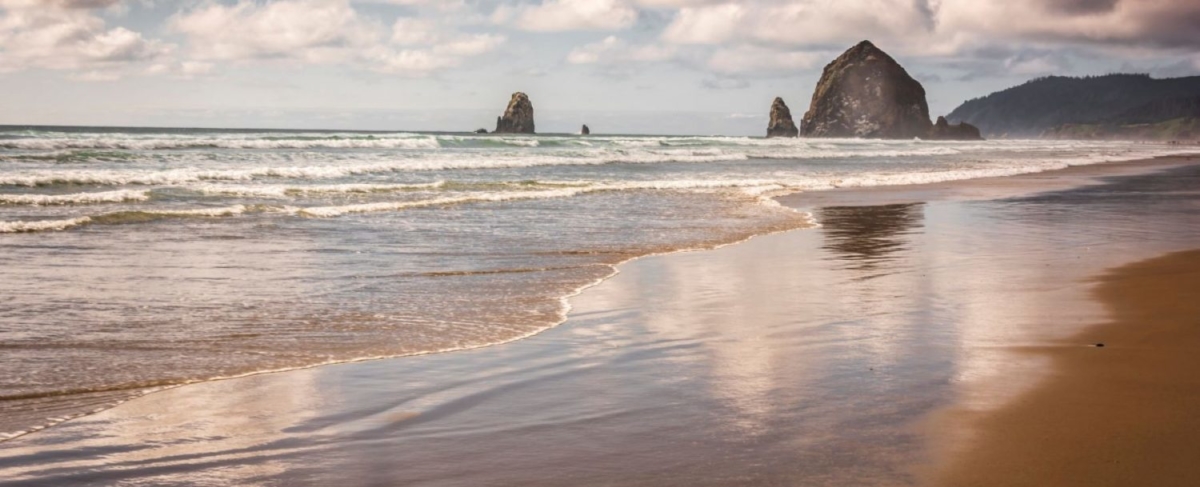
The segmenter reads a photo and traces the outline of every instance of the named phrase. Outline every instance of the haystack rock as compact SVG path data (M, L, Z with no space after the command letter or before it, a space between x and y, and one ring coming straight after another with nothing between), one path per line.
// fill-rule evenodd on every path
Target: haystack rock
M936 122L933 126L928 137L929 140L982 140L981 132L978 128L970 124L963 122L953 125L949 124L945 117L939 116Z
M790 110L782 98L776 97L773 102L771 108L769 125L767 131L767 137L797 137L799 132L793 121Z
M812 98L810 107L802 119L801 134L808 137L910 138L928 136L931 126L924 88L915 80L891 57L868 41L863 41L848 50L825 67Z
M521 92L518 92L513 94L509 103L503 115L497 119L497 123L496 128L493 133L518 133L531 134L535 133L534 116L533 107L527 95Z
M585 124L583 124L579 134L583 135L590 135L590 131L589 127Z

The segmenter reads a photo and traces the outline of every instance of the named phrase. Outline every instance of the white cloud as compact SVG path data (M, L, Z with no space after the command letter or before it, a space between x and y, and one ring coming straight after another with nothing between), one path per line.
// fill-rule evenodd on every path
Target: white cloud
M671 61L716 75L717 76L704 82L706 87L727 89L744 87L745 81L736 76L751 74L760 75L790 74L810 68L836 54L833 52L778 49L746 44L711 48L690 48L656 43L643 45L632 44L615 36L609 36L603 40L575 48L568 54L566 61L571 64L629 68L638 65Z
M434 46L433 52L443 55L458 57L471 57L481 55L492 51L507 41L504 36L489 34L475 34L458 36Z
M360 18L357 13L345 0L282 0L263 4L242 0L231 6L209 2L191 11L178 14L171 22L172 29L188 37L191 54L195 59L210 60L286 59L315 63L341 62L354 56L355 51L373 46L381 36L382 28L376 23Z
M610 36L601 41L576 48L569 53L567 61L572 64L615 64L659 62L668 60L675 56L676 52L674 48L653 45L645 46L639 46L631 45L613 36Z
M522 30L548 32L582 30L618 30L630 27L638 20L638 9L624 0L546 0L538 5L502 6L496 9L492 17L494 22L502 24L510 24Z
M789 1L753 1L707 5L681 8L663 33L663 39L671 43L711 45L747 42L793 46L817 46L835 43L843 44L869 37L875 39L921 35L933 27L930 14L920 0L871 0L830 2L813 0Z
M393 26L391 39L393 43L401 45L414 45L429 44L438 40L440 36L439 30L437 24L431 20L405 17L396 20Z
M727 48L722 48L715 50L706 62L706 67L713 72L724 74L753 73L795 73L831 59L834 54L808 51L793 51L779 50L749 45L741 45Z
M158 59L169 54L172 47L159 41L145 38L141 34L122 27L108 28L105 21L93 12L93 8L114 6L117 2L110 0L61 0L50 2L26 0L2 0L0 6L4 9L0 19L0 71L17 71L29 69L75 70L74 78L88 80L109 80L119 78L129 66Z
M241 62L257 60L273 60L305 64L348 64L377 71L418 76L459 65L466 58L490 52L506 41L504 36L489 34L463 34L433 18L400 18L393 23L389 32L377 21L364 17L346 0L282 0L261 4L247 0L241 0L233 5L207 3L195 9L179 13L171 20L171 28L187 36L192 59L209 62ZM405 0L406 5L424 4L414 0Z
M186 79L192 79L206 76L214 72L215 65L212 63L193 61L184 61L182 62L165 62L152 65L145 70L145 74L154 75L169 75L177 78Z

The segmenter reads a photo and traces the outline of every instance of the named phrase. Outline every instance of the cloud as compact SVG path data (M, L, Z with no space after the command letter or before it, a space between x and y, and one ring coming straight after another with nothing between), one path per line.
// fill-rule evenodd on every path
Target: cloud
M321 63L344 61L353 56L356 50L366 49L376 44L381 35L382 27L376 23L360 18L348 2L337 0L284 0L263 4L243 0L231 6L209 2L193 10L176 15L170 25L173 30L187 36L192 57L212 61L277 59Z
M822 52L806 51L792 51L772 49L751 45L740 45L715 50L706 62L706 67L713 72L724 74L749 73L767 74L774 73L791 73L810 68L829 59L831 55Z
M215 65L211 63L192 61L185 61L181 62L165 62L152 65L145 70L145 74L154 75L168 75L182 79L192 79L204 77L214 72Z
M172 51L172 46L157 40L147 39L140 33L122 27L108 28L105 21L92 11L96 8L114 6L118 2L111 0L59 0L50 2L26 0L1 0L3 13L0 17L0 71L7 72L35 69L67 70L76 72L74 78L86 80L110 80L120 78L128 67L135 64L153 61L166 56Z
M684 44L715 45L734 43L754 43L787 46L823 46L853 42L863 37L886 38L913 35L929 30L933 26L928 4L918 0L872 0L831 2L814 0L798 1L784 1L752 0L744 2L716 4L681 8L663 33L663 39L671 43Z
M601 41L576 48L568 54L567 61L572 64L602 64L606 65L640 63L659 62L671 59L675 56L676 52L673 48L653 45L641 46L632 45L614 36L609 36Z
M237 4L227 5L209 2L194 9L177 14L170 22L171 29L186 36L191 58L198 61L240 63L263 60L302 64L345 64L381 72L421 76L459 65L464 59L490 52L506 41L504 36L493 34L464 34L435 19L403 17L396 20L389 30L374 19L364 17L346 0L280 0L263 4L246 0L240 0ZM406 0L405 5L415 5L422 2Z
M1118 46L1143 46L1161 48L1195 49L1200 47L1200 2L1189 0L1022 0L982 2L966 0L943 0L938 11L939 21L944 29L960 32L972 32L991 39L1009 39L1040 42L1061 42Z
M749 87L749 83L747 80L740 78L724 78L718 77L716 78L706 78L701 81L701 86L708 89L715 90L722 90L743 89ZM730 117L734 119L738 117Z
M500 24L508 24L522 30L543 32L589 30L618 30L631 27L638 19L639 11L634 5L622 0L548 0L538 5L501 6L495 10L492 17L494 22Z
M866 38L891 46L899 52L924 56L944 56L956 54L989 43L1014 42L1045 47L1054 44L1118 47L1139 46L1174 49L1197 49L1200 44L1200 2L1189 0L869 0L831 2L823 0L747 0L740 2L682 2L662 34L662 39L671 44L724 46L743 44L815 49L845 46Z

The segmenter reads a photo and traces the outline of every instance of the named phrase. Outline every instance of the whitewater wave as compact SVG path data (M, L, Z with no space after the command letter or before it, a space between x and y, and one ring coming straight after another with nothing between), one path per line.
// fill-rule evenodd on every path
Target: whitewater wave
M117 190L118 191L94 192L50 195L34 194L0 194L0 204L41 206L58 205L79 205L90 204L145 201L149 199L149 191Z
M326 185L307 185L303 186L287 185L206 185L186 188L202 194L211 195L236 196L262 198L287 198L315 194L324 194L355 193L364 194L441 189L448 184L443 180L427 183L399 184L379 184L357 183Z
M498 156L466 157L459 155L393 161L331 165L251 168L245 169L210 169L188 168L161 171L139 170L46 170L21 172L0 176L0 185L13 186L44 186L78 184L83 185L175 185L200 181L241 181L266 178L291 179L331 179L366 174L405 171L428 171L470 169L499 169L544 166L577 165L597 165L617 163L646 164L680 162L715 162L747 159L746 154L688 153L605 154L598 157L532 156Z
M279 149L436 149L440 147L436 137L415 135L397 136L329 135L330 136L248 137L89 137L11 139L0 142L0 148L22 150L57 151L75 149L110 150L134 150L141 151L195 149L254 149L262 150Z
M86 224L90 222L92 218L86 217L79 217L70 219L54 220L20 221L0 221L0 233L28 233L48 231L58 231L77 226Z
M0 222L0 233L29 233L51 231L58 231L89 224L108 224L139 223L174 218L201 217L205 218L234 216L243 214L248 211L248 207L244 205L234 205L227 207L174 210L138 210L111 212L97 215L55 220L13 221Z

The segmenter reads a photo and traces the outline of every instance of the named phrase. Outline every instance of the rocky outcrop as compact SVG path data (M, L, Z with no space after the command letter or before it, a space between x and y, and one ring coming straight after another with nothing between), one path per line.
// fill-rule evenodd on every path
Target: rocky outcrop
M825 67L812 98L810 107L803 117L799 133L807 137L909 138L928 136L931 126L924 88L915 80L891 57L868 41L864 41L851 48Z
M931 140L982 140L981 132L978 128L970 124L963 122L953 125L949 124L945 117L939 116L926 139Z
M473 132L476 134L486 134L489 132L484 128L480 128L476 130Z
M518 92L513 94L509 103L503 115L497 118L496 128L493 133L518 133L531 134L535 133L534 116L533 107L527 95L521 92Z
M583 124L579 134L583 135L590 135L590 131L589 127L585 124Z
M767 137L797 137L799 132L793 121L790 110L782 98L776 97L772 104L770 112L770 119L767 131Z

